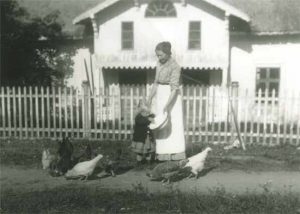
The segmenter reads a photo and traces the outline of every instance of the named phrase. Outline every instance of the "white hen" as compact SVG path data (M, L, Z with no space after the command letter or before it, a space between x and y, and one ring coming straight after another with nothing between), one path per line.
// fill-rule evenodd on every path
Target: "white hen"
M198 173L202 171L204 168L204 164L207 157L209 151L211 151L213 150L209 147L208 146L205 150L189 158L187 163L184 167L184 168L189 167L191 167L191 172L197 177L198 177Z
M70 170L69 169L65 175L65 178L70 179L74 179L79 178L87 180L88 178L93 172L98 162L98 161L104 156L100 154L96 156L96 157L89 161L86 161L78 163Z
M43 149L42 158L42 165L44 170L49 169L49 168L51 164L56 158L56 156L52 154L51 155L49 149L45 149L44 151Z

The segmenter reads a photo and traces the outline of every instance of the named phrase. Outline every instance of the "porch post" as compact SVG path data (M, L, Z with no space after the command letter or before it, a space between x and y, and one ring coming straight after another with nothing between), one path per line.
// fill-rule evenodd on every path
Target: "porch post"
M230 37L229 20L229 15L226 11L225 16L225 39L224 37L225 45L224 51L225 50L226 61L224 67L222 68L223 72L222 79L222 86L229 87L230 85L230 49Z

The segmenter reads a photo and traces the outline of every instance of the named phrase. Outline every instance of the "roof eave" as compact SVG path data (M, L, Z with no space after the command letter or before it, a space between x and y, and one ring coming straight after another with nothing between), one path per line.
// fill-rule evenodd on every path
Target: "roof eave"
M215 6L223 10L229 15L235 16L247 22L250 22L250 18L247 14L240 10L238 10L238 9L223 1L217 0L203 0L210 4Z
M107 0L103 2L98 4L97 6L85 12L74 18L73 23L74 24L79 24L85 20L89 19L95 16L95 14L104 9L116 3L121 0Z

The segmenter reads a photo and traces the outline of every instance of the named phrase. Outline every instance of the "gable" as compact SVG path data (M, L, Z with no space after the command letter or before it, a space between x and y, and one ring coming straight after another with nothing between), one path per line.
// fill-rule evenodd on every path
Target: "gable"
M250 22L251 30L256 33L285 34L296 33L300 33L300 10L300 0L219 0L223 1L248 15L250 18ZM81 14L95 7L106 0L64 0L60 1L54 0L17 0L21 6L25 7L31 14L41 16L49 13L55 10L59 10L61 14L61 21L64 25L63 31L69 35L75 37L81 37L84 27L83 25L73 25L73 20ZM193 0L197 2L202 0Z

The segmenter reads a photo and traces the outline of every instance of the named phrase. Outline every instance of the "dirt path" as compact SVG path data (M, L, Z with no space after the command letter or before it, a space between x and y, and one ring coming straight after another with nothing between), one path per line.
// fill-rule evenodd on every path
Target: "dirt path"
M16 167L1 166L1 171L0 180L2 190L11 189L21 192L36 191L40 191L44 189L49 189L64 185L85 186L89 188L109 188L113 190L122 190L131 189L135 185L141 184L151 192L166 191L170 188L170 185L163 185L162 183L150 181L148 177L145 175L145 171L138 171L132 170L125 173L114 178L110 177L86 181L74 181L66 180L62 177L55 178L40 169L28 169ZM259 173L255 172L248 173L243 171L216 172L212 171L205 176L197 180L193 179L189 179L174 183L172 188L177 188L183 191L192 191L197 190L204 192L217 187L224 187L227 192L241 194L248 190L257 192L258 193L263 191L263 187L267 188L272 191L281 191L279 192L290 190L300 194L300 172L286 172L282 171L276 172L263 172Z

